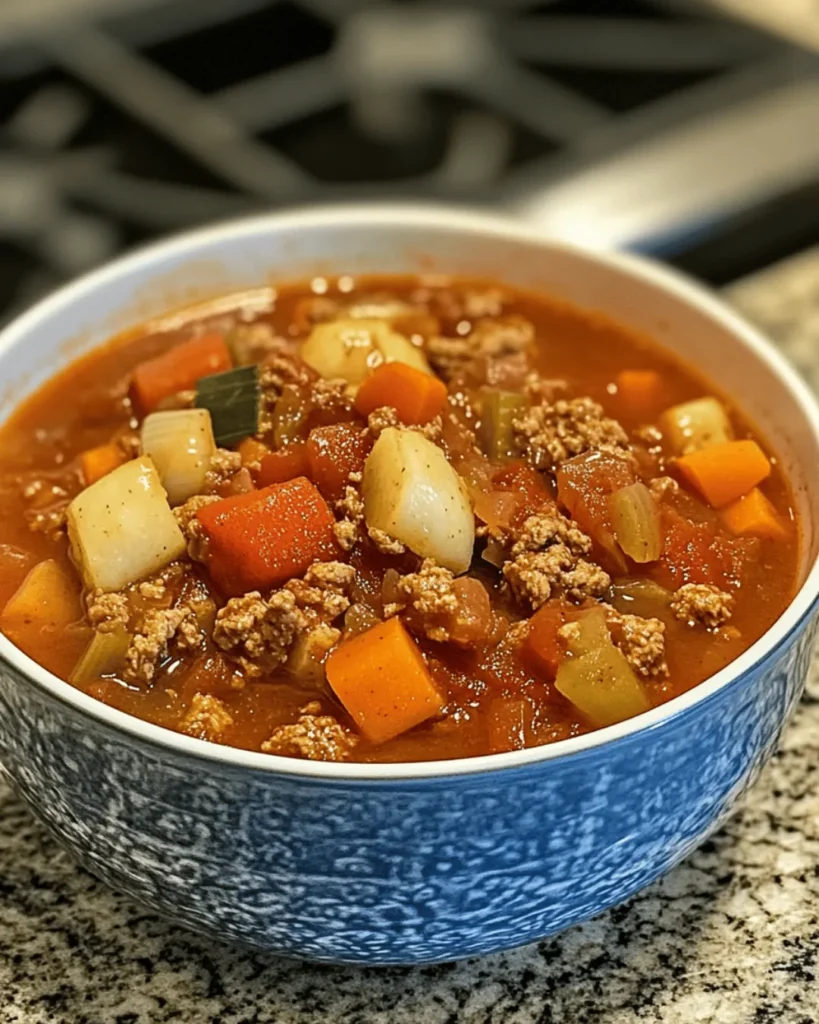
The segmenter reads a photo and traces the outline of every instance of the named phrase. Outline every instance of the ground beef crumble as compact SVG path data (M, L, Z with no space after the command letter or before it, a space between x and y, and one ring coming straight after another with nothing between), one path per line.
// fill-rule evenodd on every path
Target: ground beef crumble
M647 678L659 680L668 677L669 672L665 657L665 624L657 618L647 618L620 612L609 606L605 606L606 621L611 631L613 641L620 649L635 672Z
M233 725L233 718L224 702L210 694L197 693L193 696L189 709L180 724L181 731L193 737L218 743L226 729Z
M445 380L450 381L467 373L472 362L490 360L524 352L534 340L534 327L525 317L514 314L497 318L478 320L468 334L461 336L435 336L428 339L424 349L432 366Z
M143 615L139 630L133 636L125 657L125 675L131 681L148 685L154 679L159 665L168 655L172 643L180 651L191 651L201 647L203 636L194 608L187 602L182 602L175 608L151 608Z
M451 619L457 612L458 600L453 588L455 577L451 571L438 565L432 559L425 559L417 573L408 574L398 579L395 585L395 599L384 604L384 614L386 619L410 607L419 617L426 635L431 639L443 642L449 640L449 632L444 624L446 620Z
M629 453L628 435L618 422L605 416L602 405L587 397L571 399L559 399L554 402L545 401L531 407L513 423L516 443L521 453L539 470L556 468L563 462L592 448L624 455Z
M211 493L234 476L242 467L241 456L238 452L226 449L217 448L211 459L210 465L205 477L204 489L207 493Z
M87 596L86 601L89 624L96 630L100 632L111 632L118 626L127 626L130 618L130 606L126 594L118 592L105 592L100 589L96 589Z
M217 614L213 635L214 642L244 669L248 675L258 676L273 670L286 660L298 636L323 622L330 623L350 606L349 593L357 575L352 567L340 562L317 562L299 579L292 580L265 598L258 592L251 592L240 597L231 598Z
M203 560L205 539L196 515L201 508L221 499L219 495L195 495L183 504L173 509L174 516L187 542L188 554L195 560Z
M733 596L710 584L692 584L684 584L674 594L670 602L670 608L677 619L690 624L701 624L708 628L717 628L725 623L731 618L733 606Z
M395 577L384 587L384 616L388 617L400 613L404 614L405 624L415 633L441 643L451 642L467 648L485 642L490 635L496 635L497 620L493 617L487 592L479 580L466 576L456 578L451 571L438 565L432 559L425 559L417 572Z
M295 356L282 339L277 339L279 347L275 353L270 355L259 367L260 406L259 429L257 436L261 436L273 429L275 407L287 387L297 395L314 380L315 375L308 366Z
M679 483L671 477L667 476L661 476L651 480L649 484L649 489L652 495L657 501L661 501L667 497L675 495L679 492L680 488Z
M378 551L383 554L392 555L400 555L405 553L407 549L403 543L391 536L387 532L371 526L368 530L368 536Z
M516 599L536 610L555 594L562 594L577 602L602 596L610 585L610 578L601 568L583 557L591 552L592 542L576 525L555 510L548 510L528 517L510 547L508 560L504 563L502 572Z
M443 418L439 415L434 418L427 423L408 425L401 422L395 408L387 406L376 408L368 417L368 431L376 439L383 430L389 427L417 431L434 443L440 442L443 434Z
M29 504L29 508L24 512L25 519L30 530L44 534L54 541L66 533L67 523L66 511L71 498L65 486L38 478L25 485L22 491L24 497Z
M342 517L335 523L334 530L336 539L343 550L350 551L355 544L359 534L359 528L364 520L364 504L359 489L360 483L360 474L355 474L359 480L348 483L345 488L343 497L335 502L335 511Z
M343 761L357 743L357 738L331 715L322 715L320 705L316 702L308 705L303 709L296 723L277 727L268 740L260 745L263 753L295 757L312 760L331 761Z

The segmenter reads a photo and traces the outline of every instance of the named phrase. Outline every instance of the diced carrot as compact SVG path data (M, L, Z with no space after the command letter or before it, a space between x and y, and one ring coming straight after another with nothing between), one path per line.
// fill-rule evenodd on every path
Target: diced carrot
M315 428L310 433L306 443L311 477L325 496L333 499L342 497L350 472L361 472L373 442L358 426L348 423L339 423Z
M775 540L785 539L787 531L780 517L772 504L759 488L755 488L722 510L721 517L726 526L736 535L764 537Z
M527 701L520 699L501 698L492 701L488 710L488 723L490 752L497 753L520 749L525 746L525 735L527 720L531 712L531 706Z
M657 408L663 399L663 381L660 373L653 370L626 369L617 374L616 381L618 396L629 409L640 416Z
M246 437L238 444L237 449L241 458L243 466L249 466L255 463L259 463L266 455L270 453L270 448L260 441L252 437Z
M90 486L126 461L125 457L121 449L113 441L82 452L80 456L80 463L85 485Z
M307 445L303 442L297 442L286 446L278 451L267 454L262 458L258 475L258 482L260 486L267 486L271 484L291 480L297 477L311 477L311 468L307 453Z
M34 638L44 630L54 630L78 621L82 616L78 583L55 560L46 560L33 567L7 603L0 617L0 627L16 644L26 638Z
M365 418L378 407L389 406L395 408L400 422L407 424L424 424L431 420L443 410L447 400L447 388L441 380L416 368L400 362L390 362L378 366L371 375L362 382L355 397L354 407Z
M206 540L205 557L211 576L225 594L233 596L256 590L267 590L305 571L314 561L330 561L338 552L333 530L334 518L326 502L311 482L302 477L213 503L197 511L197 517Z
M715 508L722 508L741 497L767 478L771 471L771 465L767 457L755 440L746 439L728 442L692 452L677 459L675 464L681 475Z
M397 617L393 617L346 642L332 652L325 665L327 678L334 692L365 737L373 743L382 743L419 724L440 711L444 702L433 681L420 650Z
M222 335L214 332L196 337L174 347L156 357L138 365L133 372L132 389L135 402L143 414L153 411L165 399L181 391L191 388L203 377L229 370L232 364L229 351Z

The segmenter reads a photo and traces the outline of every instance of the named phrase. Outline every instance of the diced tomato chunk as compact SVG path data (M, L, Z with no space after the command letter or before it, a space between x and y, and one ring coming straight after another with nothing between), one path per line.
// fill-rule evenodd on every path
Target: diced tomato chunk
M492 701L488 709L489 746L492 753L497 753L521 749L526 746L526 733L532 717L532 706L527 700L513 698L500 698Z
M372 439L358 426L348 423L339 423L334 425L316 428L311 431L306 444L306 449L310 470L310 475L325 496L334 499L341 497L351 472L362 472L366 458L372 446Z
M556 472L558 501L582 530L590 536L595 543L597 556L606 568L617 574L627 571L627 562L614 537L612 527L609 498L612 493L635 482L636 475L630 461L604 452L595 451L578 456L564 463Z
M737 580L743 561L749 557L758 543L754 538L733 538L726 535L717 522L708 521L694 522L671 505L663 503L661 507L661 521L664 538L663 554L651 574L657 581L673 589L687 583L706 583L724 587Z
M518 515L521 519L554 502L553 501L543 477L524 460L513 460L495 473L492 479L494 485L498 490L519 493L522 497L522 504Z
M558 632L563 625L576 619L583 614L583 609L561 598L553 598L540 607L530 620L528 632L523 645L523 655L527 665L540 677L551 682L555 679L560 662L565 658L566 650Z

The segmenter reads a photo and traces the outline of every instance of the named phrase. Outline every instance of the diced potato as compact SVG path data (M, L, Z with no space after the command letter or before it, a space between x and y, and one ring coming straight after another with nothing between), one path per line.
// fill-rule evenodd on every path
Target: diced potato
M400 361L430 374L430 368L421 350L383 321L362 319L337 320L315 325L300 351L303 360L325 378L343 378L353 385L358 385L374 367L385 361Z
M76 581L54 560L46 560L34 566L8 601L0 617L0 627L16 643L21 632L32 632L42 628L55 629L67 626L79 620L83 615Z
M185 540L177 524L154 464L148 456L142 456L121 466L78 494L67 508L68 530L73 552L88 587L109 591L118 590L160 569L185 552Z
M366 461L362 489L367 526L384 531L422 557L428 557L457 573L465 572L471 562L474 539L474 518L464 484L438 447L415 431L387 427L380 435Z
M680 455L727 442L733 439L733 432L730 421L721 402L714 397L709 396L681 404L667 409L660 419L660 425L676 454Z
M563 661L558 668L555 687L566 698L596 727L608 726L632 717L650 709L650 704L642 686L621 651L610 643L598 647L579 657L569 658Z
M401 362L428 374L433 373L422 350L402 334L383 326L375 335L375 342L384 362Z
M373 338L371 324L380 322L363 320L342 320L316 324L301 348L301 358L324 378L342 378L353 384L359 384L368 373L369 368L378 357Z

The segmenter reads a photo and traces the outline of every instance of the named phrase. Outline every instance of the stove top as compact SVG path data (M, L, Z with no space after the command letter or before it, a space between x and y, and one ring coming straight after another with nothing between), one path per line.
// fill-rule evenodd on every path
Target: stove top
M567 238L652 249L683 260L714 239L739 231L747 254L748 215L811 189L819 178L819 132L798 129L812 114L819 91L816 57L746 25L661 3L578 0L570 2L367 3L343 0L6 0L0 8L0 317L6 319L51 287L146 239L204 222L288 203L391 196L443 199L500 206ZM717 259L708 276L725 276L729 261ZM756 145L764 121L772 135ZM662 176L673 165L678 178Z

